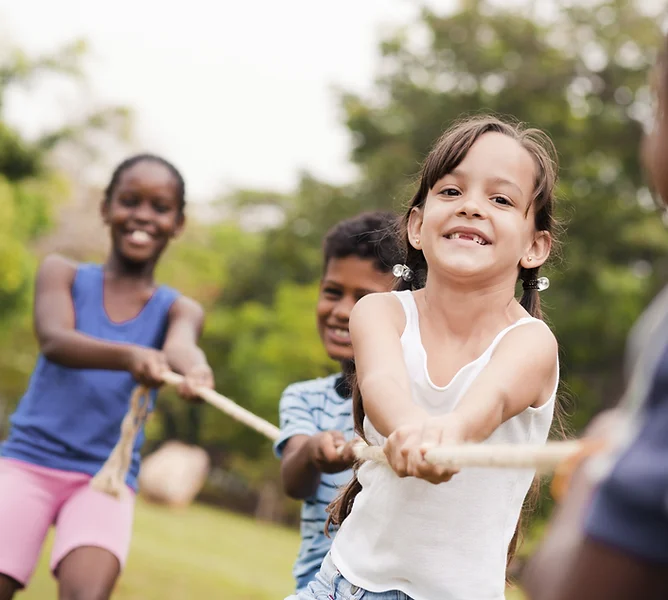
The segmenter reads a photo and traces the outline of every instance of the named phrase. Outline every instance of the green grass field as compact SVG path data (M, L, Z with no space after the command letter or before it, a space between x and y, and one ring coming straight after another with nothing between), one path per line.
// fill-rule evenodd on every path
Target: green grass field
M139 501L137 505L133 540L127 567L118 584L114 598L121 600L174 600L186 598L223 598L231 600L271 600L282 599L291 592L293 584L291 569L299 544L299 534L294 530L258 522L250 518L198 505L181 510L173 510L155 506ZM48 570L50 547L49 543L42 555L40 565L27 591L17 596L17 600L47 600L56 598L56 584Z
M250 518L198 505L181 510L173 510L155 506L139 501L137 506L133 541L127 567L117 587L114 598L120 600L181 600L185 598L224 598L228 600L281 600L292 591L291 569L299 544L299 534L294 530L256 521ZM16 600L47 600L56 598L56 584L48 570L50 542L42 555L39 567L27 591L18 595ZM506 600L521 600L521 596L509 592Z

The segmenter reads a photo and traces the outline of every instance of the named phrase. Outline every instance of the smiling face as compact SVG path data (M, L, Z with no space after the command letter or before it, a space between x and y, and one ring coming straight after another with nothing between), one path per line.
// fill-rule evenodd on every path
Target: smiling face
M374 292L386 292L390 290L394 281L393 275L377 269L373 260L352 255L342 258L333 258L329 260L326 271L321 282L319 298L316 309L318 331L326 351L330 358L343 363L353 359L353 353L348 326L350 314L354 305L361 297Z
M156 161L142 160L127 168L120 176L109 198L102 204L102 214L105 222L110 228L113 249L116 255L125 262L136 264L155 262L167 245L170 239L179 233L184 223L184 217L176 179L168 168Z
M532 203L536 177L536 164L532 156L520 143L508 136L497 132L488 132L478 138L463 159L451 172L440 178L430 190L422 207L414 208L410 216L408 227L409 241L412 246L423 251L430 273L437 271L460 277L483 276L487 282L517 277L519 267L532 268L540 266L549 256L550 238L548 232L536 232Z

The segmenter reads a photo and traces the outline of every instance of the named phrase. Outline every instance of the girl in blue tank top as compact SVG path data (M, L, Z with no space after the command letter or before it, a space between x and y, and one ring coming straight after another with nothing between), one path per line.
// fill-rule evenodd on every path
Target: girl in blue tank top
M50 567L59 581L59 598L108 598L124 564L129 549L143 431L137 438L126 482L131 492L121 501L94 490L87 483L101 467L117 441L132 390L138 383L153 388L153 401L164 370L169 369L186 375L178 394L187 399L194 399L196 386L213 387L213 376L204 354L197 344L203 326L203 311L197 303L154 281L154 269L166 246L184 228L185 183L175 167L160 157L140 154L118 165L107 188L100 211L111 233L111 251L104 265L77 264L55 254L45 258L36 277L34 324L41 351L27 390L11 418L10 435L0 448L0 600L9 599L29 582L50 525L56 528Z

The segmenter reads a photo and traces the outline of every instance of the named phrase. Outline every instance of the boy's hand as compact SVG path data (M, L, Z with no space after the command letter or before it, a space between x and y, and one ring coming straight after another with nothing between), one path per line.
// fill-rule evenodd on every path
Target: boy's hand
M160 387L163 383L162 374L169 369L167 359L164 352L150 348L139 346L132 346L129 351L127 369L138 383L151 388L155 388Z
M342 433L338 431L325 431L312 436L308 442L310 459L313 464L323 473L337 473L345 470L351 467L355 459L352 451L351 444L347 443Z
M439 417L429 418L423 421L402 426L396 429L388 438L384 446L384 451L390 465L400 477L412 476L424 479L435 484L448 481L460 471L429 463L425 459L425 454L431 448L443 445L460 443L463 439L463 432L459 421L452 414Z
M198 402L202 401L197 394L196 389L203 387L209 389L214 389L214 377L211 367L207 364L201 364L192 368L185 374L183 382L178 386L177 391L180 397L187 401Z

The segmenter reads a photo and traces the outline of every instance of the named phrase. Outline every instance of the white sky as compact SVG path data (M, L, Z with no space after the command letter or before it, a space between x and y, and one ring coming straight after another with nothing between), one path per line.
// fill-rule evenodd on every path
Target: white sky
M92 51L86 65L90 83L86 103L122 103L135 110L135 150L155 151L174 161L186 176L190 200L206 200L235 185L288 190L295 185L300 169L307 169L326 179L339 182L354 176L348 161L349 138L341 122L333 86L360 91L370 89L377 64L379 39L395 24L407 23L418 13L414 0L338 0L326 3L315 0L193 0L186 2L149 0L0 0L0 35L31 54L51 50L76 38L86 38ZM80 108L81 90L76 98L55 86L42 85L28 92L10 94L5 109L6 119L31 137ZM429 4L448 10L455 0L437 0Z
M300 170L308 170L327 181L342 182L355 176L349 161L350 140L340 116L334 86L363 93L371 89L377 68L379 41L398 25L411 23L423 3L442 13L457 7L458 0L197 0L180 1L151 0L0 0L0 49L12 44L32 54L50 51L81 37L91 45L86 69L89 85L84 91L49 79L29 90L10 93L3 108L6 119L31 138L97 105L122 104L131 107L135 113L134 151L153 151L173 161L184 172L191 202L208 200L235 186L289 190L297 183ZM553 0L495 0L495 4L517 7L529 2L535 9L548 14ZM105 166L98 183L105 184L113 163ZM658 4L664 0L643 0L643 4ZM122 153L111 157L115 163L125 157Z

